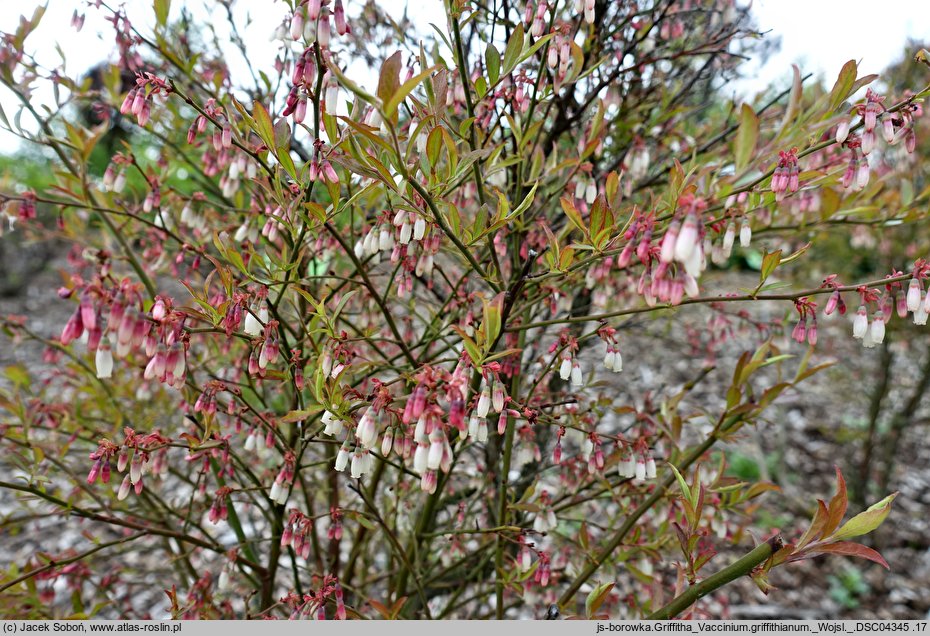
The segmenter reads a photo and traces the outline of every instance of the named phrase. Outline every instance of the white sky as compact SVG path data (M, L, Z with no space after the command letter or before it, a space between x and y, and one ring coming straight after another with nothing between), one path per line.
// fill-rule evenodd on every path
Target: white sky
M731 86L730 94L742 96L749 95L771 84L785 85L790 77L792 63L798 63L803 73L822 74L830 84L843 64L850 59L860 60L860 73L877 73L900 55L908 37L930 40L930 2L885 0L887 11L873 0L755 0L752 6L759 28L781 38L781 50L763 65L749 63L747 79ZM27 51L49 66L58 64L60 58L53 45L59 43L66 56L67 70L70 74L79 73L107 58L112 50L112 27L100 17L102 12L89 7L84 29L78 34L69 25L73 9L87 4L82 0L47 0L48 8L39 30L27 40ZM253 63L258 67L269 68L274 57L274 48L268 36L285 14L285 3L262 0L238 0L235 6L238 15L250 15L252 22L242 33L254 55ZM428 33L430 21L444 29L445 21L442 0L381 0L381 6L398 18L409 4L410 15L421 31ZM14 31L21 13L31 15L39 0L1 0L4 9L0 14L0 31ZM136 17L144 31L152 26L151 0L123 0L130 17ZM187 0L199 18L218 12L212 0ZM0 130L0 153L16 149L17 140ZM0 88L0 101L10 118L16 109L11 97ZM350 67L349 74L356 77L365 70ZM183 0L175 0L172 11L175 16ZM350 15L355 0L346 0ZM242 61L234 59L230 63L234 70ZM225 23L218 15L216 25Z

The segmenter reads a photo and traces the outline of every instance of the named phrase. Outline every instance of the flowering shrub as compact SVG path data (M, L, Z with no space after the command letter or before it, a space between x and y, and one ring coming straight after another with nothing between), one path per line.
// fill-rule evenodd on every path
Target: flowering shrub
M190 16L174 21L169 1L157 0L146 31L121 8L90 2L114 27L117 59L83 80L40 65L23 52L42 10L3 37L1 81L21 107L3 126L50 151L56 183L40 192L9 185L0 196L17 235L71 242L60 298L74 310L54 336L31 329L29 317L4 316L4 331L14 342L41 341L44 365L10 367L2 393L4 444L12 466L0 482L36 519L49 512L81 531L80 546L9 569L0 585L18 616L58 615L56 579L68 583L77 615L144 616L165 599L132 593L139 584L165 591L173 617L502 617L574 615L624 617L704 616L697 599L746 574L767 593L771 568L821 554L843 554L885 563L873 549L848 540L874 530L889 513L893 494L842 524L848 501L842 473L831 503L819 502L808 532L746 546L757 498L775 486L736 481L715 449L731 443L773 403L817 372L818 316L852 315L851 335L868 348L882 343L894 314L924 325L930 312L930 263L919 258L871 280L807 279L806 223L844 225L853 209L883 221L881 184L909 166L924 92L855 97L877 79L846 63L831 90L805 85L797 68L789 91L731 109L715 93L735 73L750 18L730 1L518 3L479 8L458 0L447 2L448 29L427 45L402 37L411 25L390 22L373 2L348 18L342 0L282 2L272 66L256 67L227 2L231 44L245 57L245 73L234 72L221 45L194 37ZM621 400L624 376L643 362L624 354L630 343L668 330L690 340L689 381ZM757 286L737 290L732 274L738 255L761 254ZM690 393L713 378L720 404L702 404ZM54 85L54 108L39 108L32 91ZM348 72L352 60L370 62L378 81ZM714 555L728 545L749 553L733 563ZM786 312L774 320L753 317L755 305Z

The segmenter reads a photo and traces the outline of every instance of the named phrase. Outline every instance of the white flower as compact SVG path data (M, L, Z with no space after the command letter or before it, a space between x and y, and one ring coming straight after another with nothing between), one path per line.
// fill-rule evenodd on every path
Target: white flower
M113 363L113 359L109 343L105 342L99 345L95 355L96 377L101 380L112 377Z
M752 232L751 228L748 222L744 220L741 226L739 236L740 240L740 244L743 248L747 248L751 245Z
M348 448L347 443L344 443L338 452L335 461L335 470L339 472L343 472L348 464L350 454Z
M483 418L488 415L491 405L491 399L486 388L485 387L480 395L476 408L476 414L478 418Z
M885 325L883 311L877 311L871 324L869 334L873 343L876 344L880 344L883 342L885 334Z
M864 306L860 306L853 321L853 338L860 339L864 338L869 329L869 322L866 308Z
M907 311L916 312L921 303L921 294L920 283L916 278L912 278L909 284L906 299Z
M572 366L570 375L571 379L571 384L574 386L583 386L583 376L582 371L580 366L577 362Z

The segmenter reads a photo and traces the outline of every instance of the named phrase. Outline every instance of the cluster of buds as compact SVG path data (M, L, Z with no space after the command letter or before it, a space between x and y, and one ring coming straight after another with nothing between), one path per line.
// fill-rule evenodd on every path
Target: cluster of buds
M787 193L793 193L797 191L799 187L799 168L798 163L797 148L791 148L789 151L779 151L779 160L771 180L771 189L776 195L776 201L782 201Z
M632 222L624 234L624 238L627 242L617 258L617 265L619 269L625 269L631 264L634 254L642 265L648 265L651 261L652 239L655 223L654 213L645 214L635 209Z
M337 453L334 466L335 470L339 472L344 472L347 467L351 464L350 474L353 479L357 479L370 472L373 465L373 459L369 450L360 445L356 445L353 451L349 438L346 438Z
M320 369L324 377L335 379L349 366L354 355L353 351L344 341L347 337L344 331L338 337L330 339L325 346L319 358Z
M866 348L871 348L883 342L885 334L885 317L884 312L880 309L875 312L870 322L866 305L861 304L853 321L853 337L862 341L862 345Z
M295 509L291 509L289 516L282 533L281 540L281 544L282 548L293 547L295 553L305 560L309 558L312 543L308 540L312 533L314 520Z
M559 369L559 375L562 380L570 381L571 385L575 387L583 386L584 382L583 374L579 360L569 351L567 350L562 353Z
M597 433L591 432L585 436L582 442L580 456L587 464L588 473L593 474L603 470L606 461L601 440Z
M810 298L805 297L795 300L795 307L799 314L799 320L792 332L792 338L797 342L802 344L806 341L812 346L816 345L818 332L817 331L816 304Z
M554 446L552 454L552 463L555 465L560 465L562 457L562 439L566 433L566 429L564 426L560 426L557 435L556 443Z
M491 410L497 413L503 412L507 398L504 385L495 371L485 374L482 381L482 385L473 415L479 418L486 418Z
M906 310L913 313L913 318L914 324L919 326L926 325L928 317L930 314L930 293L924 294L921 280L915 271L915 276L910 280L906 297Z
M210 509L208 515L208 519L212 524L216 524L222 520L226 520L228 516L228 508L227 499L232 489L226 485L217 489Z
M6 217L10 231L14 231L14 222L17 220L25 222L36 218L36 194L32 191L25 191L20 196L16 197L5 195L0 195L0 236L3 236L3 216ZM59 227L62 228L62 220L59 215Z
M598 191L597 184L591 176L580 175L575 182L574 195L576 199L582 200L591 205L596 199Z
M433 404L427 407L417 420L413 436L416 446L413 456L413 470L421 475L421 489L430 494L434 493L438 484L438 478L437 471L448 472L451 468L452 456L452 449L442 423L443 410L437 405Z
M339 435L344 431L345 427L341 418L330 410L326 409L322 415L321 420L324 425L323 433L327 435L335 437Z
M256 299L245 313L243 331L250 336L258 336L264 333L265 326L269 321L269 311L266 298L267 290L263 287L258 293Z
M660 248L659 260L661 265L668 265L674 261L681 264L688 276L696 279L706 267L702 236L704 232L704 226L702 220L702 213L706 208L706 202L702 199L689 194L680 196L678 212L666 230ZM658 274L655 278L662 278Z
M150 314L146 315L136 307L142 302L138 286L125 279L114 289L105 288L99 281L85 286L80 297L80 303L63 328L59 341L65 346L86 334L88 352L95 354L97 378L106 379L112 376L114 356L125 357L134 349L142 348L150 359L144 374L145 379L156 378L174 388L183 387L186 371L186 334L183 329L184 315L170 309L170 299L161 296L157 297ZM74 291L63 287L58 294L65 298L73 295ZM105 321L101 313L109 304L109 313Z
M541 0L536 6L534 11L532 0L526 3L524 18L524 24L528 27L533 38L537 38L541 37L548 27L548 22L546 18L546 14L548 10L548 4L545 0Z
M891 317L886 315L883 309L884 303L879 303L879 292L874 289L861 287L857 290L860 295L861 303L853 319L853 338L861 340L864 348L872 348L883 342L886 330L886 321ZM877 304L878 308L870 321L868 309L869 304Z
M310 42L317 42L321 48L328 48L331 40L333 27L330 23L330 13L333 17L336 33L341 36L351 32L350 26L347 21L342 0L335 0L334 6L330 9L328 0L309 0L298 4L291 18L289 33L292 40Z
M265 218L265 222L261 230L261 235L265 237L269 243L275 243L278 239L281 233L285 231L293 222L293 216L289 205L287 209L283 209L279 206L266 205L264 209Z
M558 524L557 518L554 511L551 506L551 499L548 491L543 490L540 494L537 506L537 510L533 524L533 530L538 533L544 534L556 528Z
M312 93L313 87L317 77L317 68L312 47L307 47L297 60L292 75L292 87L288 94L282 116L286 117L293 115L295 125L303 122L307 113L308 100Z
M659 302L677 305L681 303L685 294L693 298L699 296L699 288L695 277L688 272L680 268L676 269L665 263L660 263L653 273L652 267L645 269L638 282L637 292L642 295L647 305L653 307Z
M101 189L104 191L119 193L124 189L127 177L126 172L126 167L132 163L132 158L120 153L116 153L111 160L104 172L102 179Z
M153 99L151 95L147 95L145 87L133 87L127 94L122 103L119 110L121 114L126 115L131 114L137 118L137 121L140 126L145 126L150 118L151 106Z
M571 30L564 33L557 33L554 41L550 43L547 56L547 64L549 68L555 72L555 89L557 89L565 78L568 72L569 65L572 59L571 50Z
M550 558L546 552L539 552L539 564L534 574L534 582L542 587L546 587L548 584L551 577L551 573Z
M144 379L155 379L175 389L181 389L185 384L187 368L186 353L188 344L183 329L184 316L171 309L171 299L164 296L157 296L152 308L150 318L153 328L149 329L143 340L146 355L151 356L143 374Z
M605 341L607 346L603 362L605 368L610 371L617 373L621 372L623 367L623 362L617 339L617 330L609 325L603 325L597 332L600 338Z
M116 454L119 449L117 445L103 438L99 443L98 448L89 455L89 458L94 461L86 480L89 485L93 485L99 478L104 485L109 482L111 471L111 459Z
M269 497L273 502L282 505L286 503L289 495L289 489L294 480L296 465L296 457L292 451L287 451L284 458L284 465L279 472L270 490Z
M842 178L842 183L845 189L853 191L858 191L864 188L868 184L870 176L870 169L867 157L864 151L861 138L855 135L850 135L843 144L852 151L851 157Z
M277 333L277 328L278 324L276 320L268 320L264 327L261 337L252 349L248 362L248 371L251 376L264 377L269 364L276 362L280 353L280 344Z
M254 427L249 430L244 443L244 449L248 452L253 452L261 448L260 444L262 440L262 436L260 431ZM274 445L274 433L270 426L264 438L264 448L272 448Z
M193 230L201 232L207 228L207 217L201 212L194 207L195 201L201 201L205 198L202 192L195 192L193 196L186 202L181 210L181 224Z
M578 14L583 14L584 21L588 24L593 24L595 17L595 0L575 0L575 12Z
M326 606L328 599L333 598L335 602L336 610L334 617L338 620L344 620L348 617L344 601L344 593L336 577L327 573L323 578L320 588L307 593L302 596L292 593L281 599L281 603L291 608L290 620L297 620L301 618L313 618L320 620L326 620Z
M327 539L337 541L341 540L343 533L343 528L342 521L343 513L341 509L337 507L330 507L330 524L327 530Z
M649 149L642 137L636 136L633 141L632 147L625 157L623 163L625 170L629 175L632 181L639 181L645 177L651 164Z
M635 482L641 482L648 479L654 479L657 473L655 460L651 453L644 449L637 453L629 449L624 449L618 464L618 473L621 478L626 479L631 479Z
M712 251L712 260L718 264L723 264L728 260L731 254L737 235L739 236L740 246L747 249L751 244L752 233L751 226L748 219L744 217L740 223L738 231L736 221L732 219L728 221L722 234L719 246L715 246ZM740 196L745 195L743 192Z
M147 471L163 479L167 472L167 463L166 446L171 440L156 432L138 436L131 428L124 428L126 439L121 447L105 439L101 440L97 450L89 456L95 460L87 479L88 483L92 484L99 474L104 484L109 481L110 471L110 459L118 452L116 470L121 473L129 469L117 491L117 499L124 500L133 489L138 496L143 491L143 474Z
M325 184L339 184L339 179L332 164L327 157L322 154L323 142L318 139L315 143L314 153L310 163L310 168L308 172L308 177L311 182L319 180Z
M429 235L430 225L425 217L417 211L412 211L400 210L393 215L392 223L397 233L397 243L401 245L408 245L412 242L421 242Z
M220 592L225 592L231 588L231 577L234 573L236 568L236 550L231 550L228 554L229 558L225 563L221 570L217 580L217 590Z
M121 105L119 110L122 115L127 115L131 114L136 117L139 126L145 126L150 118L152 101L155 95L172 92L168 83L147 72L142 74L137 74L136 85L128 92Z
M193 409L195 413L201 412L207 415L214 415L217 411L217 403L216 394L220 391L225 391L227 388L224 382L214 380L209 380L204 389L195 402Z
M359 238L354 247L355 256L361 260L372 258L372 265L376 265L380 262L381 252L392 251L395 246L395 229L389 218L389 213L385 212L379 216L378 220L363 236ZM410 235L408 230L406 238L401 232L401 243L405 244L410 242ZM406 216L406 212L402 211L397 214ZM422 238L422 230L419 237Z
M861 148L863 155L869 155L874 148L876 140L875 130L880 116L887 123L887 127L884 123L886 140L891 141L894 137L893 126L890 116L884 118L883 114L886 110L884 106L884 96L879 95L871 89L867 89L866 102L855 107L858 115L862 118L864 131L861 137Z
M202 134L206 131L208 123L207 117L203 114L199 114L189 128L187 134L187 143L193 145L195 142L198 135ZM230 138L230 144L231 142L231 136Z

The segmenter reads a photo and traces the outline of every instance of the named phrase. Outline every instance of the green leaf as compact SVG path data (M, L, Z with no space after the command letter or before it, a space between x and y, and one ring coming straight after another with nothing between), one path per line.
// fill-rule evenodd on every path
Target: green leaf
M253 110L253 117L255 125L255 130L266 146L270 149L275 148L274 139L274 130L271 119L268 112L260 102L255 102Z
M492 43L488 43L485 53L485 60L488 73L488 78L491 85L496 84L500 76L501 60L500 54Z
M502 315L505 293L501 292L494 297L490 302L485 302L483 306L483 313L485 333L488 345L495 342L501 331L502 325Z
M518 23L510 37L506 47L503 59L503 74L506 75L510 73L516 65L522 52L524 44L524 29L522 23Z
M686 501L693 506L692 495L689 487L686 481L675 466L671 463L667 464L672 470L675 476L679 486Z
M763 258L760 273L760 285L763 284L779 265L781 261L782 250L778 250L771 253L766 252Z
M747 165L756 146L759 132L759 120L752 108L744 103L741 109L741 119L739 128L734 143L734 152L736 171L741 172Z
M384 105L384 113L386 117L393 118L400 103L425 79L436 69L436 65L426 69L401 85Z
M292 423L301 421L313 416L316 413L320 411L319 407L306 410L297 410L291 411L282 417L279 421L287 423Z
M569 218L572 223L587 236L588 232L579 213L570 199L563 197L560 200L562 209Z
M598 194L591 208L590 215L590 235L597 249L601 249L614 225L614 217L612 212L607 204L604 194Z
M844 64L830 93L829 102L829 111L835 110L849 96L856 81L857 73L857 64L854 60L850 60Z
M381 103L385 105L385 111L387 111L387 105L392 99L398 91L400 84L399 77L402 64L401 51L397 51L383 63L380 72L377 90L377 96L381 99Z
M800 109L802 94L802 82L799 67L793 63L792 68L793 73L791 90L789 95L788 106L782 121L782 130L786 129L794 120Z
M538 185L535 183L524 199L508 216L514 218L524 213L529 208L533 201Z
M840 540L847 539L863 535L873 531L881 525L890 512L892 503L896 497L898 493L896 492L871 506L865 511L857 515L844 524L839 530L830 537L831 540Z
M606 599L609 594L614 587L614 583L605 583L594 588L587 597L585 603L586 615L589 619L594 615Z
M156 16L157 25L164 27L167 23L167 19L170 11L171 0L154 0L154 9Z

